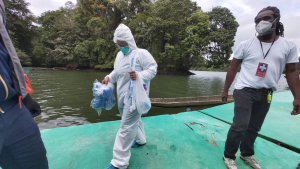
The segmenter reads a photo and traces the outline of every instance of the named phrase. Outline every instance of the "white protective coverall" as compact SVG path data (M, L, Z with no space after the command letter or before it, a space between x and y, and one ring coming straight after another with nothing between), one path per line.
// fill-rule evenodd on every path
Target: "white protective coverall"
M129 28L123 24L120 24L116 30L114 34L114 42L117 43L117 40L122 41L126 41L129 47L129 51L125 56L121 51L118 53L114 63L114 70L106 77L109 77L109 82L113 83L117 82L117 88L118 108L121 115L121 126L116 136L113 151L113 158L111 164L115 167L122 169L128 167L131 154L130 150L132 144L135 139L138 144L145 144L146 140L144 130L144 126L141 120L141 114L138 113L137 110L130 112L129 98L127 97L129 92L130 78L129 74L130 70L130 58L132 54L136 58L135 71L137 76L142 78L147 86L148 92L150 92L150 80L154 78L157 72L157 64L151 54L146 50L137 48L134 38Z

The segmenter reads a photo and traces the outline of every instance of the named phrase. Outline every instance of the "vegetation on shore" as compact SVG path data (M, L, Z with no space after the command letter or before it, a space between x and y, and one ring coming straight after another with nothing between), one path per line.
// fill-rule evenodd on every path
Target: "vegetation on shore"
M120 23L124 23L130 27L137 43L138 47L147 49L153 55L159 66L159 71L167 73L185 73L192 68L194 69L223 70L230 62L228 61L234 44L234 39L238 26L235 18L229 9L222 7L214 7L210 12L203 12L198 5L190 0L84 0L78 0L76 5L69 1L64 6L57 10L44 12L41 16L34 17L27 7L31 5L24 0L4 0L7 10L7 19L10 26L10 34L19 55L21 61L24 66L65 67L69 65L74 65L79 68L111 69L118 50L112 40L114 31Z

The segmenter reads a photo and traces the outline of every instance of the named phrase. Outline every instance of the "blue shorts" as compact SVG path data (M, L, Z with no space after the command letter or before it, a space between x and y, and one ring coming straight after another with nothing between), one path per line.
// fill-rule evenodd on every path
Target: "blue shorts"
M2 150L0 149L0 166L4 169L48 169L48 161L46 155L46 150L42 140L40 132L38 127L27 108L22 103L22 109L20 109L17 99L12 106L7 110L6 110L4 114L0 114L0 147L2 146Z

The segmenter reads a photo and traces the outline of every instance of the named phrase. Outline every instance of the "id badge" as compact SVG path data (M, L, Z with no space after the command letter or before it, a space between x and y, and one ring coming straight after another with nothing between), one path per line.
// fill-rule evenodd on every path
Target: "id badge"
M257 72L256 71L256 76L263 77L264 78L268 68L268 64L260 62L258 65Z

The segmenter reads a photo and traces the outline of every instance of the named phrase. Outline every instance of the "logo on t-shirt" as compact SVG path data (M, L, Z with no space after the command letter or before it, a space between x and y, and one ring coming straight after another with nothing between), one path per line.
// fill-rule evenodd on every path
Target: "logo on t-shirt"
M259 62L261 63L258 64L257 73L256 71L256 76L263 77L265 77L266 71L267 73L268 64L264 63Z

